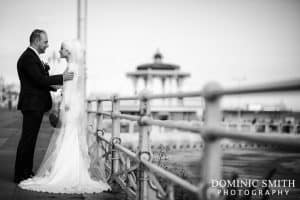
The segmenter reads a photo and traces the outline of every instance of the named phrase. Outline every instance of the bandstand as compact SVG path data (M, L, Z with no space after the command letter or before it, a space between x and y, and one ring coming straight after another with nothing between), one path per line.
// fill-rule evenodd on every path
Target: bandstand
M126 73L126 76L132 80L133 86L133 94L135 95L140 94L141 91L146 90L153 94L166 94L171 93L182 92L182 87L185 80L191 76L191 74L186 72L182 72L179 65L167 63L163 62L163 56L158 50L153 57L153 62L151 63L142 64L137 66L135 71ZM152 110L152 116L157 119L168 120L177 120L190 121L199 118L199 114L203 108L201 99L196 102L190 102L186 101L181 98L176 99L172 98L167 99L163 99L155 100L151 102ZM121 108L122 113L133 114L137 114L139 108L135 105L122 105Z
M190 73L182 72L179 65L164 63L162 62L163 56L158 50L153 57L154 61L153 63L148 63L140 65L136 67L136 71L132 72L128 72L126 75L132 80L134 89L134 94L137 94L140 90L145 89L149 90L152 92L161 93L165 94L167 92L171 93L172 92L181 92L183 82L186 78L190 77ZM156 88L154 83L157 79L160 83L160 87ZM182 104L184 102L181 100L177 101ZM140 79L142 81L142 85L141 83Z

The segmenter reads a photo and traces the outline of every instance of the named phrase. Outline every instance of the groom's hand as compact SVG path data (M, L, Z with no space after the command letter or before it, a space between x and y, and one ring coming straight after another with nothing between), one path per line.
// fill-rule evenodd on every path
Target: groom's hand
M70 72L66 71L63 73L63 81L66 81L73 80L74 76L74 72Z

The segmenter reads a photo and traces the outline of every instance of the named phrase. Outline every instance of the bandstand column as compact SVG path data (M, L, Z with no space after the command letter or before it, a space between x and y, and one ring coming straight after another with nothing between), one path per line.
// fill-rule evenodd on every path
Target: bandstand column
M147 85L146 89L149 91L150 89L152 92L153 86L153 77L151 73L152 70L150 69L147 70L147 76L146 74L147 78Z
M170 76L169 79L169 87L168 91L171 93L174 93L175 91L175 84L174 86L175 81L175 77L174 76ZM169 105L173 105L174 99L173 98L169 98Z
M153 91L153 76L152 75L148 75L148 88L147 89L151 91L152 93Z
M176 78L177 88L177 92L182 92L182 88L183 78L178 76ZM183 105L183 99L182 98L178 98L178 105Z
M146 75L144 78L143 76L144 84L144 89L147 89L148 87L148 77Z
M166 88L166 77L163 76L159 79L161 80L161 84L162 94L165 94L166 90L165 86ZM162 102L163 106L165 104L165 100L163 97Z
M138 84L137 86L138 82L138 77L134 76L132 78L134 91L134 95L138 94L137 93L137 88Z
M167 89L168 93L169 93L173 92L171 90L171 77L168 77L167 80ZM171 100L173 99L169 98L168 99L168 105L171 105Z
M165 94L165 88L166 84L165 86L166 82L166 78L164 77L161 78L161 82L162 86L161 84L162 88L161 86L162 90L162 93Z

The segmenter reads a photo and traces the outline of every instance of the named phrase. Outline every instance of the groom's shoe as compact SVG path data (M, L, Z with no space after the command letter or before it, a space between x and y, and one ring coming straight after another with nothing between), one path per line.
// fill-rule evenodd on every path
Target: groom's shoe
M31 178L35 175L34 172L29 172L31 173L26 173L23 177L26 179Z
M34 176L35 175L33 171L25 171L23 175L23 177L28 178L30 178Z
M36 173L32 172L29 174L29 178L31 178L35 176L35 174Z
M34 172L31 172L27 174L22 176L18 176L14 177L14 182L18 184L22 181L26 179L31 178L35 175Z
M26 179L25 177L14 177L14 181L17 185L18 184L22 181Z

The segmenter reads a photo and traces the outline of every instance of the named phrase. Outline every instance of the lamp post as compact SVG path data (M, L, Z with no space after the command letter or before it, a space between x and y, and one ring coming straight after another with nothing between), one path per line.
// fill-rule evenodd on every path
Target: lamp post
M77 21L78 19L77 28L77 39L81 42L84 47L86 47L86 42L87 36L86 32L87 28L87 0L78 0L77 3L78 7L77 8Z
M83 46L84 50L84 62L85 72L84 91L85 96L86 94L86 85L87 80L86 75L87 71L86 64L86 57L87 39L87 0L77 0L77 38Z

